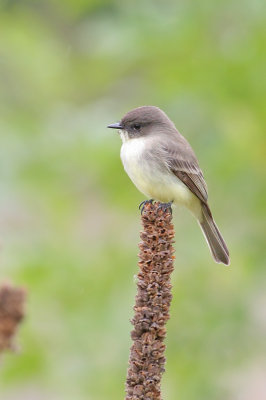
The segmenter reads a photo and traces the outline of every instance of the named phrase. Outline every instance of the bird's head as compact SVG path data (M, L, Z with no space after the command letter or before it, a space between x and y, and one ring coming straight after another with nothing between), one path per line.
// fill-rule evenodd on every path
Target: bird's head
M147 136L152 134L156 134L156 132L164 131L168 126L174 127L173 123L169 119L165 113L157 107L153 106L143 106L134 109L130 111L122 118L120 122L108 125L108 129L109 128L117 129L121 131L121 136L123 140L127 140L144 136Z

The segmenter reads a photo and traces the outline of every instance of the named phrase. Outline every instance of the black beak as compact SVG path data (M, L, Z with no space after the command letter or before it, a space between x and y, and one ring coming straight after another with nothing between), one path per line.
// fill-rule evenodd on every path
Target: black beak
M118 123L114 123L107 126L108 128L119 129L123 129L123 128L120 122L116 122Z

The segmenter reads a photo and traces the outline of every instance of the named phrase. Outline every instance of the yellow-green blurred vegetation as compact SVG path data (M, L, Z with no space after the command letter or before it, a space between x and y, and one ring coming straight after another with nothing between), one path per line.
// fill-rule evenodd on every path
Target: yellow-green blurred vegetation
M167 363L162 385L164 399L201 400L241 400L266 398L266 254L265 233L266 189L265 185L266 151L266 2L257 0L182 1L2 0L0 4L0 196L1 278L26 287L28 291L27 315L17 338L19 353L2 355L0 369L0 397L4 400L112 400L122 399L130 344L130 322L136 289L134 279L136 272L140 222L138 204L144 199L125 174L119 157L120 139L116 132L106 129L108 124L119 120L128 110L141 105L157 105L167 113L194 148L208 183L210 202L215 218L228 244L231 255L231 267L214 264L199 228L189 213L179 208L174 210L176 233L176 268L173 274L173 299L167 337Z

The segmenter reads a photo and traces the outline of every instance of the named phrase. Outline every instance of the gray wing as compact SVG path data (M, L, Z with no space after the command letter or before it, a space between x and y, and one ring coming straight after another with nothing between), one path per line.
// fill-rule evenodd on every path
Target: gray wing
M166 145L163 146L166 154L167 154L167 161L168 167L172 173L176 175L203 203L207 205L208 196L207 187L206 183L204 179L203 174L200 168L196 157L192 149L184 137L180 135L176 138L177 140L172 141Z

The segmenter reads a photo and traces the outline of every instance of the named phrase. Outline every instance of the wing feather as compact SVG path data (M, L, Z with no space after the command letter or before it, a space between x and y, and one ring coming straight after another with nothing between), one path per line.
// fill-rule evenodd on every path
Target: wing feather
M167 147L164 146L165 153L167 154L167 161L168 167L171 171L174 174L205 204L207 204L208 196L207 186L202 172L199 166L195 155L193 151L189 145L187 141L185 141L182 147L178 146L179 143L172 142L171 147L167 146ZM184 150L184 144L186 148Z

